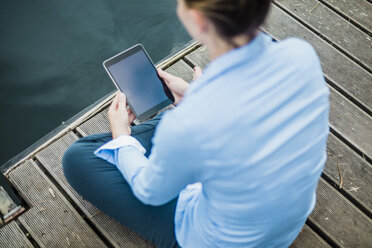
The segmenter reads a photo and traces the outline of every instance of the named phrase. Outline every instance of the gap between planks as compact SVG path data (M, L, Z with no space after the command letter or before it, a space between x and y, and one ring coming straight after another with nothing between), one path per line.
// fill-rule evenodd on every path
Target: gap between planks
M371 27L371 23L367 23L371 20L370 16L368 19L368 15L372 12L369 4L372 4L368 1L360 0L348 0L344 1L334 0L317 0L328 7L341 16L346 20L350 22L356 26L364 32L370 36L372 35ZM369 10L369 13L368 11L366 21L365 19L356 17L344 12L347 8L350 12L350 6L347 6L343 7L342 4L346 4L347 3L354 5L354 9L360 10ZM364 4L362 3L367 3L367 5L363 6L368 8L364 8L360 6ZM356 4L360 4L357 7Z
M329 23L329 26L333 26L332 33L328 26L323 26L320 21L317 21L312 12L307 10L297 11L295 10L301 9L299 5L306 5L308 8L310 4L309 0L304 0L302 4L298 3L295 8L293 4L297 0L284 0L274 2L274 5L281 9L300 23L320 37L360 66L370 73L372 73L371 65L372 63L372 58L365 52L372 49L370 48L371 38L366 34L360 31L353 24L351 27L347 26L346 21L334 12L330 11L327 7L316 0L310 1L313 3L317 3L312 10L315 10L315 6L322 12L320 18L323 22L323 18L326 17L334 23ZM352 39L359 39L350 43L345 40L350 34ZM338 29L337 24L347 27L347 30ZM353 50L358 54L353 54L351 50ZM359 44L355 44L356 41ZM323 30L328 29L330 30Z
M372 75L349 58L325 41L320 37L297 21L296 19L289 15L278 7L273 5L266 24L262 29L277 40L279 40L294 36L307 40L316 50L321 61L322 67L325 77L339 88L343 93L347 93L346 97L350 99L359 106L361 106L361 109L367 113L371 113L372 99L369 95L372 95L372 86L371 88Z

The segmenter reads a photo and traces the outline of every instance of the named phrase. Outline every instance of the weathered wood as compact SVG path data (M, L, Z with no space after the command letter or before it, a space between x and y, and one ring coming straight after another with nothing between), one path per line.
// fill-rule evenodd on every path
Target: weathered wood
M81 135L85 136L100 133L106 133L111 132L107 113L107 109L105 109L88 120L82 124L78 127L76 129Z
M296 239L292 244L290 247L293 248L305 248L309 247L314 248L330 248L331 246L326 242L312 230L309 226L305 225L304 226Z
M338 242L346 247L369 247L372 242L372 221L363 213L353 205L344 197L321 178L317 190L317 203L315 208L309 219L321 227Z
M11 247L24 248L32 248L34 247L16 223L17 222L13 221L8 224L0 229L0 247L6 247L13 248Z
M193 69L188 66L183 60L180 60L165 70L168 72L183 79L187 82L191 82L192 81L192 77Z
M64 153L69 145L78 140L78 138L73 132L69 132L58 140L47 147L47 148L36 154L36 157L41 163L48 171L62 188L63 190L67 192L72 199L83 209L85 214L89 217L98 213L99 211L92 205L88 202L82 199L80 195L69 185L64 175L62 167L62 157Z
M202 46L193 52L185 56L185 58L191 62L192 64L201 68L205 68L209 62L210 60L210 59L206 46Z
M36 164L31 159L10 173L9 177L12 183L19 191L28 202L31 207L28 211L19 217L18 219L41 247L107 247L90 227L76 211L52 182L46 176Z
M372 106L372 75L329 44L318 36L306 28L290 16L276 6L273 5L265 27L264 28L270 35L279 40L293 36L301 38L311 43L316 50L322 63L323 70L326 77L352 96L364 105L371 110Z
M372 64L372 46L371 37L337 14L324 5L316 0L277 0L275 3L295 16L308 25L314 30L330 41L336 46L342 49L347 54L357 60L371 70ZM314 6L317 6L314 10Z
M330 87L330 116L329 114L330 122L330 126L337 131L347 138L353 145L361 150L365 154L371 158L372 156L372 148L371 144L372 136L372 118L362 111L355 105L335 90Z
M369 2L365 0L322 0L322 2L327 4L329 6L337 10L341 13L346 16L346 18L350 20L354 20L356 22L364 28L368 30L371 36L372 24L372 20L371 16L372 10L372 4Z
M327 152L328 157L324 172L334 183L340 186L341 181L340 172L342 176L342 188L356 199L367 209L371 212L372 206L372 169L371 165L348 147L332 134L330 134L328 139Z
M70 132L36 155L36 157L48 171L63 189L79 207L82 211L92 222L96 227L111 243L115 247L148 247L150 246L149 242L137 234L120 225L115 221L101 212L96 208L82 198L68 183L63 173L61 164L62 156L68 147L79 138L74 133Z
M153 248L154 246L148 241L144 239L126 227L117 222L105 214L101 212L94 217L94 222L99 224L102 229L99 230L104 230L106 237L110 237L110 241L115 241L115 246L119 247L128 248ZM135 211L135 209L132 210Z
M191 42L186 43L184 48L178 52L175 53L170 56L167 57L159 62L156 66L158 68L162 68L162 69L166 68L171 64L176 63L174 62L178 61L195 49L200 46L198 42L194 40L189 41Z

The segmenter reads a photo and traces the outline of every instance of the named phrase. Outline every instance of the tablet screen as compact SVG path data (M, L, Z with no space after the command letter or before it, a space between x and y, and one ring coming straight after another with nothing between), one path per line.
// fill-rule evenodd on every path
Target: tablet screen
M133 54L107 67L118 87L123 92L124 92L136 116L141 115L150 109L169 99L165 93L162 84L152 63L148 58L143 50L139 50Z

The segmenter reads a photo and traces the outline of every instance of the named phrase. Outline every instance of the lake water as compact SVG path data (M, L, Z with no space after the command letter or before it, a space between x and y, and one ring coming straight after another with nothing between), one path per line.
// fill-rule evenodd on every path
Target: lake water
M77 0L73 1L39 0L33 1L9 0L0 2L0 116L1 120L0 137L0 165L19 153L46 134L101 97L112 91L115 88L101 65L103 60L137 43L142 43L155 63L175 51L191 39L178 20L176 14L176 0Z

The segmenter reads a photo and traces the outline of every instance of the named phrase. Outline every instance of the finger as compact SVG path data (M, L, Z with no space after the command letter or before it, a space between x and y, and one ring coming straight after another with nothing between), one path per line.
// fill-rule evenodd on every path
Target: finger
M201 68L199 67L194 67L193 80L199 79L202 75L202 73L203 73Z
M194 67L194 72L200 75L202 75L203 71L200 67Z
M128 109L127 110L128 116L131 116L129 115L133 114L133 112L130 108Z
M171 74L166 72L159 68L157 71L158 71L158 75L163 79L166 81L170 81L174 79L175 77L175 76Z
M118 108L121 109L126 109L126 95L125 97L124 93L120 93L118 101Z
M133 122L136 117L132 110L130 109L127 110L128 116L128 120L130 124Z
M113 100L112 101L111 106L110 104L110 109L115 110L116 110L118 106L119 96L119 91L118 91L115 96Z
M135 116L133 112L130 116L129 114L128 120L130 124L132 124L136 117Z

